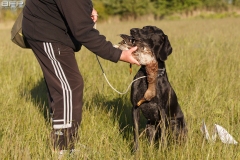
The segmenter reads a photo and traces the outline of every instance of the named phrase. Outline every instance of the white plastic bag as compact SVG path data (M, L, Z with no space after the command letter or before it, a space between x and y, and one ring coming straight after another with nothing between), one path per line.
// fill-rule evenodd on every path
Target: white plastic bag
M212 137L210 137L209 133L206 126L205 122L203 120L203 123L200 129L202 132L204 136L204 138L210 142L215 142L216 140L217 135L218 135L220 139L223 142L221 143L230 144L235 144L235 145L239 143L230 135L226 129L221 126L217 124L214 125L214 131Z

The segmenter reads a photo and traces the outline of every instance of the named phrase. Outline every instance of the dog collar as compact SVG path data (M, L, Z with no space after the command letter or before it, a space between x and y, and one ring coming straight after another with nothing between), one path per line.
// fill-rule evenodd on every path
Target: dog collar
M164 75L166 69L164 68L160 69L158 69L158 77L160 77Z

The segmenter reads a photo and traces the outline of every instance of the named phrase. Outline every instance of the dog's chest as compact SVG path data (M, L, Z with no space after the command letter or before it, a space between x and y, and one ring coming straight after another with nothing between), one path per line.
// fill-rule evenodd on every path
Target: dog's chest
M160 120L159 110L157 104L155 103L145 103L141 105L140 108L144 117L149 121L156 122Z

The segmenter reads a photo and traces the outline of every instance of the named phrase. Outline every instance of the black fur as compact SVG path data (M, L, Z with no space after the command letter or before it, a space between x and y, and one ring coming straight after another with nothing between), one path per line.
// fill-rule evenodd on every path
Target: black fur
M162 30L154 26L146 26L141 29L135 28L130 30L131 35L135 40L147 43L156 57L158 64L159 72L156 87L156 95L150 102L145 102L138 107L137 104L139 100L143 97L148 87L147 77L134 82L131 88L131 101L133 106L132 111L133 120L134 126L134 151L138 150L139 128L140 111L147 120L146 131L148 139L152 143L157 140L166 140L167 135L171 135L178 140L183 137L187 134L187 130L183 113L178 102L176 94L168 80L165 63L164 62L167 58L172 52L172 48L167 36L163 32ZM137 73L133 79L148 75L146 73L145 66L142 66Z

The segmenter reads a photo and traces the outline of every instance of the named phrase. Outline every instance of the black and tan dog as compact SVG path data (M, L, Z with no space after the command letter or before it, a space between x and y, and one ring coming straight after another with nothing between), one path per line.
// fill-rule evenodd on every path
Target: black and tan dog
M187 135L187 130L183 113L178 102L177 97L168 79L166 70L165 61L172 52L172 48L167 35L160 29L154 26L146 26L141 29L136 28L130 29L130 36L126 35L120 35L123 39L118 47L123 50L125 50L138 45L137 51L132 55L137 59L141 65L141 67L135 76L134 79L144 76L148 78L143 78L136 81L132 84L131 93L131 101L133 106L132 111L133 120L134 124L134 151L138 150L139 128L140 111L147 120L146 131L148 139L152 145L155 140L165 141L170 134L173 137L177 140L181 140Z

